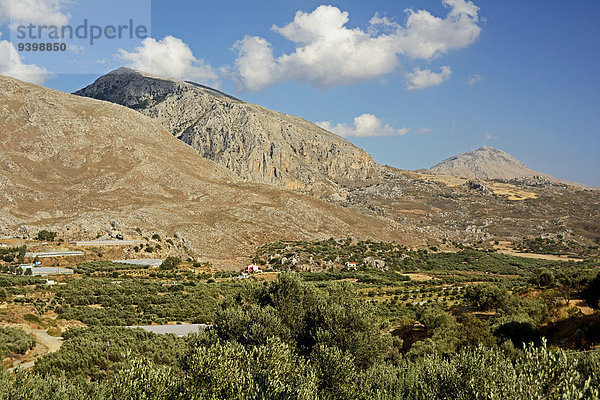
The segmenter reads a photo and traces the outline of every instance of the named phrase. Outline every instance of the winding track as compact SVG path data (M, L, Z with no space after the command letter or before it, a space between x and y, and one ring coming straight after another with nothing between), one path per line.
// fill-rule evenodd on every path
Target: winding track
M45 355L58 351L62 345L63 341L62 337L54 337L48 334L46 330L34 329L26 325L14 326L34 335L36 340L36 346L23 360L19 360L15 362L10 370L11 371L17 368L26 369L33 369L36 360ZM34 360L31 360L32 356ZM31 361L24 361L29 360Z

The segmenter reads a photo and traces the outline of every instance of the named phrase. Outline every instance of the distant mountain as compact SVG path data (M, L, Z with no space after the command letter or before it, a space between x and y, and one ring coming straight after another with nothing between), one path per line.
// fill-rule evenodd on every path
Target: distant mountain
M197 150L199 154L224 166L245 180L273 184L284 187L304 190L320 196L326 196L336 191L338 186L352 186L357 182L374 182L379 176L379 168L370 155L339 136L333 134L302 118L284 114L242 101L211 88L193 83L158 77L126 68L120 68L100 78L87 87L76 92L77 95L108 101L128 107L156 120L172 134Z
M367 216L305 195L263 184L245 183L223 166L201 157L195 150L175 138L154 120L122 106L56 91L0 76L0 234L34 234L41 228L67 232L71 238L92 239L106 231L113 224L131 230L136 227L170 236L176 235L196 254L211 259L229 259L248 256L259 245L276 240L317 239L348 236L417 243L416 235L407 236L399 224L386 219ZM204 97L203 92L182 92L178 95ZM217 93L213 97L216 107L225 107Z
M462 153L451 157L443 161L431 168L422 172L444 175L449 175L475 179L491 180L496 179L508 180L516 178L537 177L541 177L557 183L559 180L549 175L538 172L532 169L511 155L501 150L488 146L484 146L474 151Z

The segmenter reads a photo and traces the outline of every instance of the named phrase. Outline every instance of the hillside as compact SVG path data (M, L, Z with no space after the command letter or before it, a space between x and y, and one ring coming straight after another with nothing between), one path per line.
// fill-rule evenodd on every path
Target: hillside
M7 77L0 77L0 122L3 138L0 144L0 232L34 234L42 227L62 231L68 230L72 238L93 238L105 232L112 221L125 229L141 228L171 235L175 233L197 254L213 259L227 259L248 255L250 250L263 243L286 238L368 237L417 243L419 236L408 238L398 224L384 219L366 216L307 196L265 185L244 183L222 166L203 158L193 149L175 138L148 117L121 106L64 93L29 84Z
M416 175L379 166L361 149L303 119L283 114L241 101L211 88L187 82L157 77L125 68L121 68L100 78L76 94L121 104L153 118L172 134L193 147L203 157L217 162L245 181L267 183L276 187L299 189L360 214L382 217L424 233L434 240L443 238L470 241L498 239L519 240L525 236L532 238L551 232L589 243L598 240L598 220L590 216L590 211L599 201L597 193L576 190L551 177L532 170L508 154L489 147L454 157L424 174ZM485 184L488 195L468 187L467 179L509 179L530 176L523 182ZM562 222L558 225L548 221L549 216ZM455 178L436 174L448 174L467 177Z
M485 146L476 150L459 154L451 157L439 163L425 172L436 174L455 176L476 179L492 180L494 179L509 180L517 178L532 177L538 176L543 177L551 181L557 182L557 179L545 174L535 171L511 155L501 150L489 146Z
M328 197L342 186L352 186L357 182L371 182L379 178L379 168L370 155L343 139L301 118L284 114L241 101L211 88L189 82L157 77L126 68L120 68L98 79L91 85L74 94L108 101L131 108L156 120L173 135L197 150L199 154L224 166L245 180L272 184L288 188L304 190L320 197Z

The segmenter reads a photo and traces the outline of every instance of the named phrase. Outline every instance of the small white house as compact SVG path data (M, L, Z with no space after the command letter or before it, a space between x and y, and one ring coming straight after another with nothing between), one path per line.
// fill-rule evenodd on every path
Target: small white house
M346 268L350 269L351 270L357 270L357 263L355 262L346 262L345 264Z
M245 271L247 274L262 273L262 267L259 266L254 264L249 264L251 265L246 266Z

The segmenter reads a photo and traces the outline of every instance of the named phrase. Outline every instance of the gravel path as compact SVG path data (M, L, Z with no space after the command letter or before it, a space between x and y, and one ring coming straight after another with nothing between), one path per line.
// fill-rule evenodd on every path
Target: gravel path
M34 329L26 325L19 325L14 327L21 329L30 334L34 334L36 341L36 347L22 359L15 362L10 370L13 370L18 367L22 369L32 369L37 359L45 355L58 351L62 345L63 341L62 337L55 337L48 334L46 330Z

